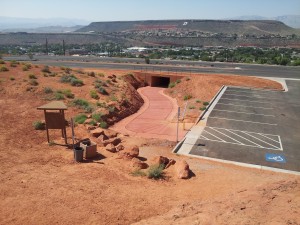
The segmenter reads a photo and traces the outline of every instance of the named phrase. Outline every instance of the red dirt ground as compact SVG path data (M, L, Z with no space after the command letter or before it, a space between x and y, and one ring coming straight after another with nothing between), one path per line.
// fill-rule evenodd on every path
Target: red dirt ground
M0 224L130 224L143 220L142 224L270 224L299 224L300 200L299 192L300 184L297 176L245 168L213 162L179 156L172 154L171 150L175 143L163 140L128 137L121 137L124 144L137 144L140 148L140 155L148 164L153 156L162 155L176 160L185 159L189 164L194 176L187 180L179 180L174 175L174 167L168 168L165 172L166 179L157 181L142 177L135 177L130 174L133 170L130 166L130 161L116 159L116 155L105 150L101 147L97 148L102 157L83 163L74 163L72 150L59 145L49 146L46 140L46 132L34 130L32 126L33 121L43 118L43 113L35 109L46 102L41 90L46 86L50 86L55 89L62 88L70 88L76 96L89 98L89 89L92 85L91 77L81 76L86 84L85 88L75 88L59 83L54 79L38 75L39 87L35 90L26 91L28 84L27 80L29 72L38 74L42 67L34 68L25 73L18 68L12 68L7 72L0 72L0 145ZM80 125L75 130L76 136L83 137L89 136L84 125ZM59 131L50 131L50 137L57 142L62 142ZM79 111L71 106L66 113L67 120ZM121 74L125 72L105 70L105 73ZM66 128L69 138L71 133L70 128ZM204 96L194 96L204 101ZM177 93L184 91L186 87L182 87ZM50 67L53 72L57 69ZM213 87L215 81L211 81ZM16 78L11 81L10 77Z

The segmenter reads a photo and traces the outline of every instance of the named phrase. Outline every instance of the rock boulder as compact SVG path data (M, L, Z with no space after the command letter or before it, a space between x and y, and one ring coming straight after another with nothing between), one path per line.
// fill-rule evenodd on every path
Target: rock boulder
M188 179L189 177L190 171L188 163L184 160L182 160L178 162L175 165L175 170L178 178L183 179Z
M148 164L144 162L143 162L140 160L136 158L132 158L131 162L131 166L138 169L144 169L148 168Z

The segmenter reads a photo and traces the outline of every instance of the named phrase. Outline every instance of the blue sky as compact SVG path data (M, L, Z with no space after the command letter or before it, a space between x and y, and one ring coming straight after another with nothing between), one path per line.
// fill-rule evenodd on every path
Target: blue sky
M30 18L75 18L90 21L104 21L158 19L221 19L247 15L257 15L265 17L272 17L284 15L300 15L300 0L0 0L1 6L1 12L0 16Z

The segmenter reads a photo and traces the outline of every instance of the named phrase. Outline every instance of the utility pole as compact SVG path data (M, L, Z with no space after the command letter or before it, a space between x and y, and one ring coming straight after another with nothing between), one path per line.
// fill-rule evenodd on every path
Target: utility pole
M48 51L48 41L46 37L46 54L47 56L49 52Z
M63 39L63 54L65 57L65 41Z

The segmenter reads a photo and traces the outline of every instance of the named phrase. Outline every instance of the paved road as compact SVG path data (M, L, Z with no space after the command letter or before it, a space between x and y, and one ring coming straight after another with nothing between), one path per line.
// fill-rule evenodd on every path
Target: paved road
M233 87L227 88L209 115L206 126L194 146L190 152L191 155L195 155L209 157L224 160L239 162L300 172L300 153L299 149L300 145L300 81L287 81L289 92L282 92L259 90L255 90Z
M85 57L63 56L34 56L37 61L33 61L33 63L40 64L45 64L55 66L62 66L84 68L104 68L121 69L141 71L163 71L180 73L207 73L212 74L216 73L255 76L300 79L300 67L280 66L257 65L249 64L226 63L210 62L196 62L190 61L168 60L151 60L151 65L144 64L144 59L116 58L112 58L108 57L104 58L96 57ZM20 57L6 57L5 60L29 60L25 55Z

